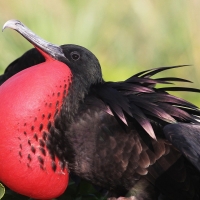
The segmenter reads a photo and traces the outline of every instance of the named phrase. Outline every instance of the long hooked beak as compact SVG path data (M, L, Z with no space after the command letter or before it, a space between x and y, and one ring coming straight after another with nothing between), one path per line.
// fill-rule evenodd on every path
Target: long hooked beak
M61 47L58 46L48 42L38 36L28 28L22 23L18 20L15 20L13 19L8 21L3 25L2 31L7 28L10 28L18 32L26 39L36 47L44 56L47 60L49 57L56 59L57 60L62 59L66 60L66 58L61 48Z

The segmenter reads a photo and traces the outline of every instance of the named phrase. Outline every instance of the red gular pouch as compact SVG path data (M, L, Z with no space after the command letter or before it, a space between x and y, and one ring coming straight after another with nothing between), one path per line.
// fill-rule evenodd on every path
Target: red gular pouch
M11 189L16 192L35 199L51 199L60 196L65 190L68 184L69 175L67 169L63 169L59 163L58 158L53 159L50 155L46 146L46 142L48 139L48 123L54 123L54 116L60 112L64 98L68 93L68 89L73 75L67 65L45 55L47 57L46 62L42 63L26 69L13 76L0 86L0 139L0 181Z

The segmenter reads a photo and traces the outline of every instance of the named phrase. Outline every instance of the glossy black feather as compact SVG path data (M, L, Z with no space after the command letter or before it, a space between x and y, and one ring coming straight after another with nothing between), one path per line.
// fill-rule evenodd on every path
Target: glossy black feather
M107 86L107 88L111 87L115 89L124 95L124 102L128 100L131 108L139 108L140 112L136 111L132 112L132 116L136 115L138 119L145 119L141 122L141 126L146 130L150 129L149 128L149 123L143 123L147 119L146 115L149 116L153 116L163 121L170 123L174 123L177 121L193 122L197 122L195 118L192 114L194 110L198 116L200 113L196 106L184 100L166 93L165 88L158 89L154 88L151 84L155 84L157 82L152 79L146 78L142 78L133 76L128 80L128 84L126 83L127 81L114 83L114 82L105 83ZM180 90L200 92L200 90L196 89L192 90L187 88L176 88L172 87L173 90ZM169 66L161 70L162 69L157 68L154 72L162 71L162 70L171 69ZM114 103L116 98L112 98L109 104L110 108ZM179 79L171 77L173 78L166 78L169 80L174 80L178 81ZM184 111L185 107L187 109L188 113ZM150 86L145 86L145 84L150 84ZM147 132L154 137L152 133ZM121 103L122 107L124 105ZM179 81L183 81L182 79ZM183 106L183 110L181 109ZM179 67L181 66L176 66ZM99 97L102 98L104 97Z
M133 76L139 76L147 78L152 76L160 72L165 71L171 69L183 67L188 66L190 65L176 65L178 66L173 66L161 67L155 68L148 70L146 70L142 72L138 73L135 75Z
M8 66L5 70L3 75L0 76L0 85L15 74L25 69L35 65L41 63L45 61L44 57L41 55L37 49L33 48L34 49L31 49L26 52L20 57L14 61L10 64Z
M164 133L167 139L177 148L187 157L187 159L191 161L196 168L200 171L200 125L187 124L177 123L179 124L167 125L164 129Z
M167 84L168 82L165 81L173 81L182 82L186 82L193 83L190 81L185 79L172 77L164 77L166 78L161 78L155 79L155 80L159 81L163 81L165 84L166 82ZM169 83L170 84L171 84L173 83ZM159 82L161 83L163 82Z
M181 91L192 92L196 92L194 93L198 92L199 94L200 90L199 89L186 87L162 87L164 88L159 88L158 91L160 90L161 91Z

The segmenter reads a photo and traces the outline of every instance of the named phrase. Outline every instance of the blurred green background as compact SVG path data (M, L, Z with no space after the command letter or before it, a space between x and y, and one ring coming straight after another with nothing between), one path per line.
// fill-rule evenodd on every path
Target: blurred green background
M123 80L135 73L155 67L185 64L191 64L192 66L183 68L175 69L168 72L164 72L158 76L176 76L192 80L194 84L183 83L178 85L184 86L200 88L200 52L200 1L196 0L170 0L166 1L154 0L127 0L123 1L109 0L101 0L97 1L91 0L9 0L0 0L0 27L9 19L18 19L24 23L37 34L49 42L60 45L70 43L81 45L91 50L98 58L101 64L105 80ZM0 73L2 73L8 64L32 47L30 44L17 33L11 30L7 29L0 36ZM200 94L186 93L183 92L175 94L200 106ZM73 186L70 190L74 190ZM19 199L23 199L20 195Z
M71 43L81 45L91 50L98 58L102 66L104 77L107 80L123 80L128 77L137 72L155 67L164 66L186 64L191 64L192 66L163 73L159 76L179 76L192 80L194 84L184 84L185 86L196 87L200 88L200 81L198 77L200 74L200 58L199 54L200 44L200 1L194 0L176 0L163 1L157 0L152 1L148 0L125 0L127 1L105 0L98 1L90 0L33 0L35 1L19 0L6 1L0 0L0 25L2 26L8 19L17 19L23 22L31 29L46 40L56 44L62 44ZM18 34L10 30L5 30L0 36L0 72L2 73L7 65L22 54L32 46ZM200 95L181 92L179 96L187 99L200 106Z

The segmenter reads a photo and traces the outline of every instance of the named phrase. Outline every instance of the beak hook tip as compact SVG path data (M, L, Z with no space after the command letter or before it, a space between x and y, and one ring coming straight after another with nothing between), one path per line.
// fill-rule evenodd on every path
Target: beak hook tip
M24 25L18 20L13 19L9 20L6 22L5 23L3 26L2 31L3 32L6 28L10 28L16 30L17 28L17 26L15 25L19 24Z

